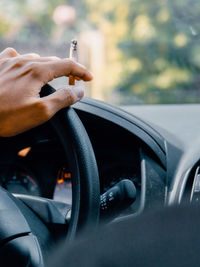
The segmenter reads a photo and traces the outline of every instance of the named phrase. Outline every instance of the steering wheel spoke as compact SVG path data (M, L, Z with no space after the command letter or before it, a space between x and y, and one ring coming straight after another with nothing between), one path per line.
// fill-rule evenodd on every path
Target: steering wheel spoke
M46 198L35 196L20 194L12 194L18 199L19 199L37 215L45 224L50 230L56 240L64 236L62 235L67 235L67 233L69 225L69 215L71 212L71 205L61 202Z

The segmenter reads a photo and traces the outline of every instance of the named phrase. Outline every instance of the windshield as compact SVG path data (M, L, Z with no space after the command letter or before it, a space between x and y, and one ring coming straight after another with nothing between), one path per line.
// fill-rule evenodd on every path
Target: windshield
M79 62L85 65L93 72L95 79L91 83L86 85L86 95L98 99L112 103L125 105L136 104L190 103L200 102L200 8L199 0L100 0L13 0L0 0L0 46L1 50L8 46L14 47L19 53L36 52L43 56L54 55L61 57L68 57L70 40L77 37L79 47ZM59 87L65 84L67 77L52 82L55 87Z

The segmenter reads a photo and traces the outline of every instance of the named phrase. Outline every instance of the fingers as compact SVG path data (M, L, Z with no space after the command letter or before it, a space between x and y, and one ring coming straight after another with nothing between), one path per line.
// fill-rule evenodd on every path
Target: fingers
M50 81L56 78L63 76L67 76L71 75L75 77L76 80L80 80L89 81L93 79L92 75L84 66L69 59L61 59L57 57L40 57L40 55L33 53L28 54L20 55L12 48L6 48L0 55L0 61L1 59L5 60L9 58L16 57L13 61L8 62L12 69L16 67L18 68L24 66L23 74L26 73L30 73L34 75L31 75L39 80L37 81L42 83L40 84L45 84ZM4 62L5 63L8 61Z
M24 59L28 61L41 62L46 62L56 60L60 60L60 58L55 56L47 57L42 57L38 54L34 53L30 53L28 54L20 55L19 58Z
M0 53L0 59L9 58L19 56L19 55L15 49L8 47L10 48L7 48Z
M78 87L71 87L66 88L62 88L58 90L52 94L48 96L41 98L40 101L42 101L45 105L47 107L48 113L48 119L49 119L56 114L55 113L59 111L61 109L69 106L72 105L78 101L84 96L84 92L82 88Z
M0 124L0 137L8 137L16 135L23 132L40 125L44 123L50 119L54 116L56 112L65 107L69 106L73 104L82 98L84 94L83 90L79 88L75 88L63 88L58 90L54 93L46 97L40 98L36 98L36 97L29 99L27 103L21 106L17 109L12 109L7 112L7 116L5 117L4 122Z
M18 56L24 58L29 58L31 59L36 58L40 58L40 56L38 54L34 53L30 53L22 55L21 55L13 48L7 47L9 48L7 48L0 53L0 59L7 58L17 57Z
M61 59L59 60L55 60L47 62L41 63L40 67L39 65L39 70L42 76L43 76L43 80L44 84L56 78L63 76L67 76L71 75L76 77L77 81L79 79L86 81L90 81L93 79L93 75L82 65L71 60L67 59Z
M40 55L36 53L27 53L29 54L24 54L19 56L20 58L24 58L31 59L40 58Z
M1 52L0 55L0 59L10 58L14 57L18 57L19 60L22 59L29 61L37 59L38 62L44 62L56 60L59 60L60 58L55 56L47 57L41 57L39 54L35 53L29 53L21 55L13 48L7 48Z
M69 106L80 100L83 96L84 95L84 91L80 88L73 87L71 88L62 88L58 90L49 96L37 99L34 105L33 106L32 113L25 112L25 118L28 114L28 117L32 119L24 119L27 123L31 123L25 127L28 127L25 129L29 129L37 126L43 123L44 123L50 119L61 109ZM34 117L35 119L34 121L33 119Z

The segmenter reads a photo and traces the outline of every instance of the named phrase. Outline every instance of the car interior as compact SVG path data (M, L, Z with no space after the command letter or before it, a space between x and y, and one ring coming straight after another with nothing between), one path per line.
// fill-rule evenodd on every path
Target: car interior
M93 11L96 3L104 19L96 20L99 24L104 23L100 31L108 42L103 45L109 46L119 32L123 30L115 17L123 18L122 10L140 2L137 12L131 14L135 31L124 42L120 41L116 45L123 53L122 67L108 60L108 74L104 80L115 90L108 96L102 97L92 86L99 88L104 92L104 86L95 83L86 88L86 96L72 106L61 110L48 122L14 137L0 137L0 265L5 266L46 266L54 250L60 249L59 244L64 241L61 252L68 249L69 260L76 262L65 266L81 266L81 259L85 257L87 245L74 243L80 240L92 240L88 246L98 243L102 232L102 242L112 245L107 239L112 228L120 235L118 225L126 225L127 220L135 221L135 230L121 232L121 243L116 241L116 251L127 251L121 258L131 256L131 251L123 246L132 235L136 241L133 245L135 266L147 266L147 258L150 266L157 266L147 257L143 265L137 265L137 260L147 254L139 249L141 243L151 247L151 239L155 234L154 230L164 227L166 235L171 231L175 242L170 249L177 247L179 243L198 237L197 229L194 238L190 231L190 223L180 231L186 232L184 241L178 236L179 229L174 227L171 222L176 223L180 217L186 222L194 216L189 210L194 205L198 206L200 199L200 148L199 62L199 39L200 24L197 19L200 9L196 0L176 2L171 4L143 1L127 1L124 8L117 11L118 6L111 1L111 6L107 6L106 1L92 3L88 0L88 4ZM59 53L63 53L63 38L69 38L78 32L74 24L75 17L64 17L56 7L66 4L80 10L72 1L59 1L51 6L52 22L57 31L53 28L51 38L59 38L59 43L49 43L57 47ZM47 31L50 27L42 28L43 20L36 23L34 15L25 26L16 31L16 35L10 30L0 41L1 48L14 43L19 46L31 36L28 31L43 35L37 27ZM97 33L93 23L92 33L96 42L94 51L89 49L92 41L86 46L79 33L79 40L85 53L80 52L83 63L92 68L101 80L101 72L85 59L93 56L100 65L97 49L101 57L101 39ZM99 266L132 266L132 261L124 263L118 257L118 265L114 263L106 265L106 256L103 252L103 246L99 245L98 256L100 260ZM160 256L159 266L190 266L179 259L186 251L182 250L173 263ZM57 80L41 88L40 98L55 93ZM157 235L158 243L163 244L162 251L172 244L165 241L165 237ZM104 52L109 57L117 57L113 46ZM187 250L197 251L198 239L192 244L188 243ZM162 224L162 217L168 217L168 230ZM56 261L62 258L58 252L51 264L56 267ZM173 43L165 39L169 32L173 35ZM175 206L175 219L167 209ZM123 76L117 85L112 81L119 75ZM180 208L185 205L189 207L188 215ZM108 22L118 25L120 30L114 30ZM4 36L5 28L0 28L0 36ZM186 11L192 1L195 8L188 8L189 16ZM143 30L137 30L137 25L140 21ZM156 210L160 211L160 217L153 214ZM85 18L80 16L79 27ZM114 31L111 39L108 28ZM44 8L44 19L49 20ZM131 57L135 60L130 65L128 61ZM155 15L157 22L150 24ZM115 241L115 234L111 233L111 239ZM66 9L70 14L74 14L72 9ZM149 227L141 222L149 221ZM196 228L193 219L191 228ZM198 266L198 262L193 262L192 266ZM38 42L32 48L42 45ZM158 34L162 40L157 42ZM19 41L17 33L20 37L24 41ZM152 246L161 255L158 248ZM105 256L105 265L101 261ZM76 256L80 251L80 259ZM94 263L88 266L98 266ZM163 29L167 30L162 36ZM115 101L116 96L121 100ZM109 72L110 65L113 71ZM122 70L127 71L124 75Z

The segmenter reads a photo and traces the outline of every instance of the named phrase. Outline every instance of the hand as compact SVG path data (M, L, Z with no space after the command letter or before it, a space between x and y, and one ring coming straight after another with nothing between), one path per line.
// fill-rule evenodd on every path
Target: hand
M44 98L40 98L39 94L43 85L55 78L72 75L78 80L88 81L92 80L92 75L85 67L68 59L62 59L55 57L41 57L36 54L31 54L19 55L13 48L6 48L0 55L0 136L7 137L16 135L39 125L47 121L58 111L63 108L71 105L82 98L84 94L83 90L75 88L73 90L68 88L61 88L54 93Z

